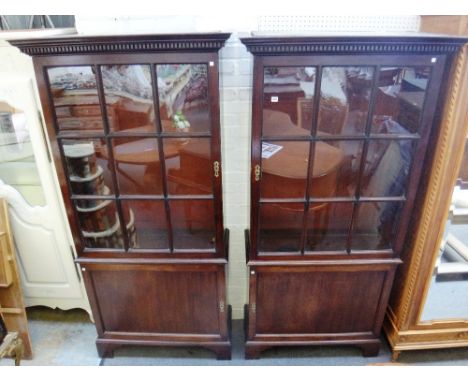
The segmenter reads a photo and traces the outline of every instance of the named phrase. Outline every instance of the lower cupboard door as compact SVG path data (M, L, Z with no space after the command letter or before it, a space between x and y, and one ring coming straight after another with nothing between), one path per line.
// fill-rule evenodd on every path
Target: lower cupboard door
M282 267L281 269L273 267L256 267L250 274L250 291L249 338L265 335L312 335L310 336L341 334L375 336L379 335L394 274L394 266L376 270L345 268L341 270L335 268L317 267L310 269L303 267Z
M209 265L190 266L180 265L112 265L94 264L86 266L86 283L96 320L97 329L100 336L121 333L136 333L152 335L178 335L182 339L192 335L205 335L224 339L227 335L227 323L225 303L224 267Z

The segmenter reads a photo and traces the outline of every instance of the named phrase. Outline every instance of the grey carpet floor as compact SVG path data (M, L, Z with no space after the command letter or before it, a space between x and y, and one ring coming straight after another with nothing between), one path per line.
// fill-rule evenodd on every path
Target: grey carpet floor
M342 366L365 365L377 363L388 363L391 359L391 353L385 339L382 337L382 346L379 356L365 359L358 348L342 346L325 347L321 346L313 347L274 348L264 352L260 360L244 360L244 345L243 324L241 320L234 320L232 330L232 361L217 361L213 353L201 348L137 347L123 347L115 350L113 358L100 359L97 354L95 345L96 331L87 314L81 310L65 311L36 307L27 309L34 356L33 360L23 360L22 365L84 365L127 366L171 366L194 365L234 366L238 365L249 366L274 366L278 365L291 366ZM429 365L464 366L468 365L468 348L403 352L397 362L408 365ZM13 365L12 359L1 359L0 366Z

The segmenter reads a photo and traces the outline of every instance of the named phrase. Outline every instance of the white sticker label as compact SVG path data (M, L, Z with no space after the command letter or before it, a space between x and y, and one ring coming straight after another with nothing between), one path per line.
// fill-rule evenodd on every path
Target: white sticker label
M278 96L272 96L271 98L271 102L273 103L277 103L279 101Z

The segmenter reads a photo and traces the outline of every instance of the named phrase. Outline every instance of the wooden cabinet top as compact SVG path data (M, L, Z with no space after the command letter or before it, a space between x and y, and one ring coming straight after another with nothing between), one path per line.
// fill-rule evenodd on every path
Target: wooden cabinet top
M253 55L297 55L320 54L393 54L397 53L420 54L441 54L454 53L464 44L468 42L466 37L418 33L411 33L396 35L387 34L377 35L366 33L347 35L341 35L328 33L305 36L253 35L249 37L241 38L242 42Z
M152 53L161 52L216 52L221 48L230 35L229 33L193 33L189 34L171 34L149 35L115 35L93 36L81 36L75 35L46 38L15 40L8 41L13 45L17 47L24 53L33 56L73 55L92 54L123 53L140 52Z

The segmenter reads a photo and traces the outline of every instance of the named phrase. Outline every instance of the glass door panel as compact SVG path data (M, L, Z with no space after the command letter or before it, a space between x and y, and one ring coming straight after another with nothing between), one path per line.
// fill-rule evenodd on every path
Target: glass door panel
M386 196L390 197L395 196L404 196L406 191L412 158L417 140L371 140L369 143L361 188L361 196L375 197Z
M332 141L315 141L313 152L313 171L311 175L311 182L310 198L339 197L354 197L360 168L364 141L360 140L346 140L340 141L334 140Z
M211 131L210 120L210 112L208 90L208 68L206 64L169 64L165 65L157 65L156 71L159 102L159 110L162 127L162 132L175 133L183 133L187 134L196 133L208 133Z
M137 138L116 138L112 139L112 145L115 168L120 195L162 195L163 192L161 167L159 153L158 142L157 138L150 138L141 137Z
M365 131L367 117L374 74L374 68L370 67L324 67L322 71L320 94L320 101L317 132L317 135L363 135Z
M215 249L215 233L214 210L214 204L213 200L190 200L170 200L169 202L173 232L174 249Z
M383 202L374 201L372 202L360 202L358 206L354 220L352 236L352 241L351 250L370 250L391 249L393 245L393 239L400 210L403 206L402 202L387 201Z
M211 147L211 138L188 138L167 138L163 139L166 176L169 195L209 195L213 194Z
M75 208L81 234L83 238L85 247L92 248L103 248L124 249L124 240L116 204L114 200L97 199L91 200L75 200Z
M131 133L138 132L155 132L155 118L150 65L108 65L101 67L101 72L106 105L107 116L110 131Z
M58 130L63 133L68 132L78 133L82 132L103 133L103 123L101 110L94 67L90 66L69 66L65 67L54 67L47 70L50 87L50 92L53 102Z
M295 252L300 253L301 249L301 243L304 212L304 203L260 203L259 232L259 252Z
M65 161L67 165L68 176L71 192L77 195L86 195L107 196L115 193L111 172L109 170L109 154L105 139L100 138L89 138L87 139L65 139L61 140L61 144Z
M127 233L129 240L129 247L132 249L168 249L169 247L165 208L164 201L148 200L123 200L121 201L125 223L127 228Z
M348 239L354 204L347 202L335 203L324 202L320 203L310 203L308 212L307 231L307 237L305 251L345 251L348 247Z
M309 152L310 142L286 141L276 141L272 142L262 142L262 176L260 190L261 198L305 198L309 163Z
M420 121L428 84L431 72L431 68L422 66L420 67L384 67L380 69L374 114L373 116L371 134L413 134L419 132Z
M316 67L269 67L264 69L263 102L263 136L270 136L287 135L300 136L309 135L312 125L312 121L316 76Z

